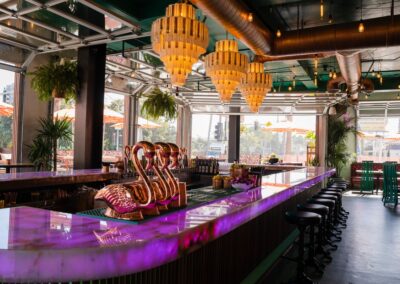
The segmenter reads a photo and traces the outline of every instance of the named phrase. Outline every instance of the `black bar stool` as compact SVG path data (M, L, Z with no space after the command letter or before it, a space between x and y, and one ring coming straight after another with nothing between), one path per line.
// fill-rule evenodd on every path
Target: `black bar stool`
M332 243L341 241L341 237L334 233L334 217L335 201L328 199L316 198L312 198L307 201L307 203L312 204L318 204L327 206L329 209L329 213L327 218L324 242L325 245L328 245L332 247L332 249L336 250L337 246Z
M302 204L297 206L298 210L301 211L312 212L321 215L321 223L318 227L317 238L317 243L316 248L310 251L306 264L310 264L315 266L315 255L319 254L323 256L329 263L332 259L328 251L324 250L323 245L326 227L326 220L328 217L329 211L329 207L324 205L316 204L309 204L305 203L307 204ZM310 231L310 242L313 243L314 234L313 236L314 231Z
M309 212L303 212L299 211L295 212L289 211L285 213L285 218L287 222L291 224L296 225L300 233L299 236L298 249L297 266L296 279L296 283L314 283L305 273L304 253L305 243L304 244L305 231L307 227L313 228L321 223L321 216L315 213Z

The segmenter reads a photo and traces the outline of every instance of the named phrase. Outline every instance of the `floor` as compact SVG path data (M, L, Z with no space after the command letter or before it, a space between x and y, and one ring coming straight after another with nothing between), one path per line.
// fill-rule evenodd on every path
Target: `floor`
M380 196L374 195L363 195L349 193L348 195L343 197L343 204L345 209L351 213L347 222L347 228L343 230L342 236L342 240L337 251L332 253L333 261L326 267L322 278L313 278L316 283L327 284L378 284L382 283L387 284L400 284L400 206L396 209L387 208L383 206ZM262 283L284 283L291 279L295 271L295 265L287 260L282 259L275 266L269 274L264 277ZM294 254L289 251L289 255Z

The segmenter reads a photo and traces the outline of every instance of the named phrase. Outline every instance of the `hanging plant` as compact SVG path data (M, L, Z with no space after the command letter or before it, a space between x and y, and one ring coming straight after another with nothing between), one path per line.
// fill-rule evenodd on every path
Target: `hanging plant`
M147 116L156 120L163 116L167 120L172 120L176 118L177 114L177 107L175 99L172 95L167 92L163 92L158 88L154 88L149 94L145 94L146 99L143 104L141 108L141 113L143 116Z
M38 98L42 101L48 101L54 98L63 98L67 101L72 99L76 99L76 95L79 83L78 79L77 64L76 62L67 61L59 63L50 62L35 69L36 70L27 74L32 76L31 85L34 91L38 94Z

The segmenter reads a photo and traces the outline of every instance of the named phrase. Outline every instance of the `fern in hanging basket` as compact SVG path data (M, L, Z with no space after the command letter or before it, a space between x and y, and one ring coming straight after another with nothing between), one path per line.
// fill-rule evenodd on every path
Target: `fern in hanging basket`
M43 101L48 101L53 98L63 98L67 101L72 99L76 99L76 95L78 90L79 81L78 79L77 62L66 61L61 64L52 62L38 67L32 72L28 73L29 76L32 76L31 85L33 89L37 94L39 99Z
M172 95L167 92L163 92L158 88L154 88L149 94L145 94L146 99L143 104L141 108L141 114L148 117L152 118L156 120L163 116L167 120L172 120L176 118L177 114L177 107L175 99Z

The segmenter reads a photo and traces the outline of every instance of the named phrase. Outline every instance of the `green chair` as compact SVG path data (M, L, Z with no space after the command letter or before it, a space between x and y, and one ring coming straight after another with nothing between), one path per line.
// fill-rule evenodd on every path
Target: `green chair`
M385 207L386 205L387 204L392 204L397 207L398 201L398 193L397 172L397 163L395 162L385 162L383 165L383 180L384 178L383 187L383 195L382 200L384 204Z
M363 192L368 192L370 193L374 191L374 183L373 166L373 162L371 161L363 161L362 164L362 172L361 179L360 190L363 194Z

